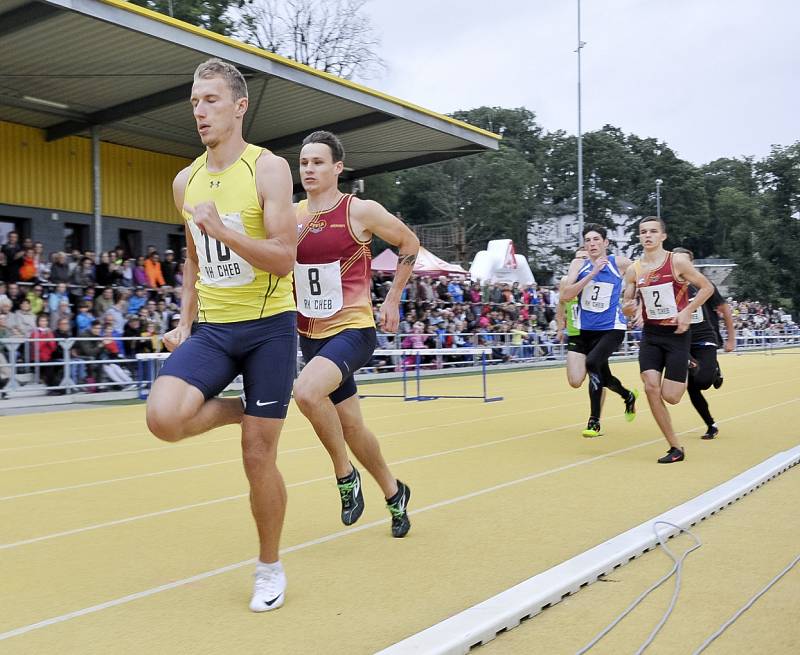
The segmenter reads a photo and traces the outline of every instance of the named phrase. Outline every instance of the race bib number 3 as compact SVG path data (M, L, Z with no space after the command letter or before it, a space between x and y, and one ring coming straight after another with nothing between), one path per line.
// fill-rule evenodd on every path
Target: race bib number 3
M676 317L678 312L673 286L670 282L652 286L640 287L641 295L645 305L647 317L651 319L664 319Z
M326 318L332 316L343 307L340 261L330 263L318 264L295 264L294 279L298 311L307 318Z
M609 309L612 295L615 286L606 282L592 282L585 287L581 293L581 309L588 312L601 313Z
M200 279L201 283L208 286L223 287L236 287L251 283L255 278L254 268L245 260L223 243L204 233L195 225L193 221L188 221L198 257ZM244 226L239 213L221 215L221 220L225 226L242 234L246 234Z

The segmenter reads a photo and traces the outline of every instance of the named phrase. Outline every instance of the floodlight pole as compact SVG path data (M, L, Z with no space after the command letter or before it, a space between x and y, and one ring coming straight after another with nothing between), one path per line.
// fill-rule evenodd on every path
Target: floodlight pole
M660 189L663 182L660 178L655 180L656 188L656 214L659 219L661 218L661 204Z
M577 193L578 207L577 211L578 229L578 245L581 245L584 222L583 197L583 153L582 138L581 83L581 51L585 43L581 39L581 0L577 0L577 59L578 73L577 96L578 122L577 145Z

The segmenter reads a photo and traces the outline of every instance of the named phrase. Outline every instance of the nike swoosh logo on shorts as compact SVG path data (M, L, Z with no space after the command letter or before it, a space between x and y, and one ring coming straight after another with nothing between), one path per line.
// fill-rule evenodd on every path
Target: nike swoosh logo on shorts
M271 401L263 402L259 400L256 401L257 406L265 406L277 403L279 401Z

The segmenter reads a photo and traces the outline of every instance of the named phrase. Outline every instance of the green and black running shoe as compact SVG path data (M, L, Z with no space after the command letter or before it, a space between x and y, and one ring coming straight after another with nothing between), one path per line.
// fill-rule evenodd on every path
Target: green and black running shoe
M582 431L582 436L586 438L593 438L597 437L602 436L602 432L601 427L599 420L592 418L590 418L587 424L587 428Z
M407 511L407 506L410 499L411 492L409 487L401 481L397 480L398 491L393 497L387 500L387 507L392 517L391 524L392 536L396 538L402 538L407 534L411 526Z
M628 397L625 401L625 406L624 415L626 422L631 422L635 419L636 415L636 410L635 406L639 395L638 391L634 389L630 391Z
M360 475L357 469L353 466L353 471L346 477L337 479L337 485L341 499L341 520L346 525L351 525L356 522L363 512L365 506L361 486L361 480Z

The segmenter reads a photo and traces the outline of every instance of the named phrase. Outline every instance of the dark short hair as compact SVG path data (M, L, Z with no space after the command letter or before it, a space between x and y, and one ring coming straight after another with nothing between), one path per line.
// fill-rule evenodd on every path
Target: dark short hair
M607 239L607 232L606 228L598 224L590 223L584 226L583 233L583 238L590 232L596 232L601 235L604 240Z
M682 247L677 247L673 249L674 254L675 253L682 254L687 254L690 258L690 260L694 260L694 255L692 251L686 248Z
M640 221L639 225L648 222L658 222L663 232L666 233L667 231L665 222L660 217L654 216L647 216Z
M341 141L335 134L324 130L320 130L312 133L305 137L302 142L302 146L315 143L327 145L330 148L334 164L335 162L344 161L345 153Z

